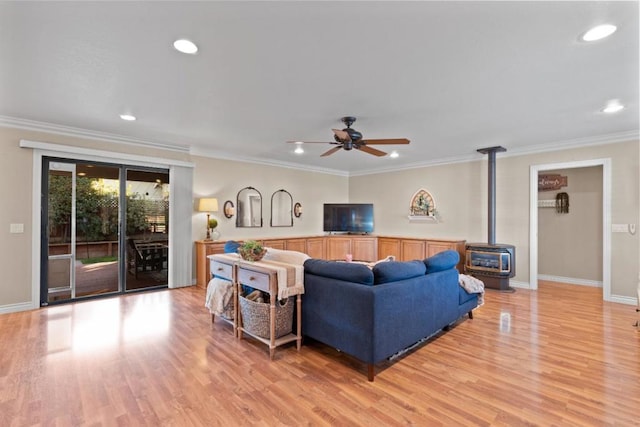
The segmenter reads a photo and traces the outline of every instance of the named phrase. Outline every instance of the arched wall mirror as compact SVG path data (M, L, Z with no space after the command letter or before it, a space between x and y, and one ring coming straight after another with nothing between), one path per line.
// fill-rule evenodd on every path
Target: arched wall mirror
M293 218L292 214L293 206L292 196L289 192L283 189L280 189L273 193L271 199L271 221L270 223L271 227L293 227Z
M262 200L261 193L256 189L252 187L245 187L239 191L237 195L236 212L236 227L262 227Z

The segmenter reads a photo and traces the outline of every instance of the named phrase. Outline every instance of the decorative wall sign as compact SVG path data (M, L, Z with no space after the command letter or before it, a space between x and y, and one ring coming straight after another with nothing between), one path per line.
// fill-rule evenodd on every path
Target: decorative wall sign
M568 185L568 176L562 176L559 174L546 174L544 175L538 175L538 191L554 191L559 189Z
M409 216L409 220L425 220L436 221L436 205L433 197L426 189L420 189L413 195L410 203Z

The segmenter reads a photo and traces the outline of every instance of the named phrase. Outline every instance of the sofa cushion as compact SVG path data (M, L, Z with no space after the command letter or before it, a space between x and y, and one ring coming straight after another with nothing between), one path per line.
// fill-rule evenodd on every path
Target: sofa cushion
M225 243L224 248L224 253L237 253L237 249L242 245L240 243L236 241L230 240Z
M366 266L362 264L331 261L316 259L309 259L304 262L305 274L311 274L324 277L351 282L367 285L373 285L374 279L372 271Z
M404 262L396 261L391 261L379 263L373 267L374 279L374 284L381 284L403 280L425 275L426 267L422 261L416 260Z
M442 271L453 268L457 265L460 260L459 252L452 250L447 250L436 254L424 260L424 264L426 265L426 274Z

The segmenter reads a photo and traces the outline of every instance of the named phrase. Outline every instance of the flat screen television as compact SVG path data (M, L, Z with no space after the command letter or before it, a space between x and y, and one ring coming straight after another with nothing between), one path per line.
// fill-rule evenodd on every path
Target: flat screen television
M373 218L373 204L361 203L362 204L346 203L341 204L324 204L323 229L326 232L336 232L364 234L373 232L374 225Z

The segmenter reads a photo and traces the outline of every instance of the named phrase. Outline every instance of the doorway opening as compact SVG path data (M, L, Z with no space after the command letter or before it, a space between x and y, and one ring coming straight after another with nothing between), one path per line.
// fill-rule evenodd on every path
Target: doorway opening
M596 159L591 160L562 163L557 163L531 166L530 171L530 244L529 251L530 261L529 265L530 271L529 283L532 290L538 289L539 247L538 234L539 230L538 197L538 177L541 172L548 171L602 166L602 198L600 202L602 206L602 228L600 232L602 248L602 277L603 299L611 302L611 239L609 231L611 227L611 159Z

